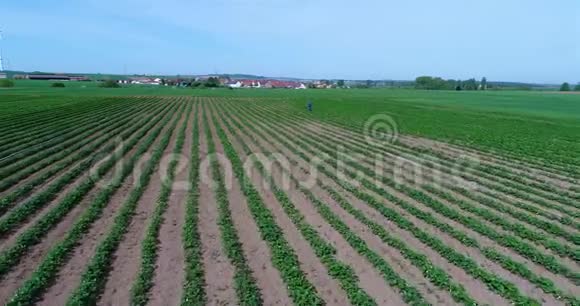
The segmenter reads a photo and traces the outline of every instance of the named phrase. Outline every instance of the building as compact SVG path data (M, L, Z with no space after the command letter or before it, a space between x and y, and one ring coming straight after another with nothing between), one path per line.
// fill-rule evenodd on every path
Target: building
M0 71L0 79L7 79L8 78L6 73L1 73Z
M231 88L240 88L242 87L242 83L239 81L230 81L225 84L225 85Z
M51 74L29 74L31 75L26 75L25 78L31 80L51 80L72 81L87 81L91 80L88 77L84 76L71 76L67 75Z

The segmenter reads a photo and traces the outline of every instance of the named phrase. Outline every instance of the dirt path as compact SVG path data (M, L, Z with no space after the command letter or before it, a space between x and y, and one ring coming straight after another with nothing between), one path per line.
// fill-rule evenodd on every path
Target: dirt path
M278 270L273 266L269 248L266 242L262 240L259 231L251 213L246 199L242 192L240 184L238 180L232 178L231 183L231 187L228 193L228 198L234 225L242 243L242 248L247 260L248 266L252 269L252 273L261 292L264 305L292 305L292 301L289 297L286 286L282 280ZM215 134L216 133L212 133L216 144L216 152L225 158L223 146ZM231 171L231 166L222 159L220 164L224 172Z
M193 115L196 111L192 108L187 124L183 149L177 167L171 195L168 201L168 208L159 232L159 247L155 274L151 291L149 305L179 305L181 300L184 278L185 256L181 238L185 214L186 198L191 185L188 181L189 167L190 163L193 126ZM187 103L194 103L190 101Z
M23 258L16 268L12 271L4 278L0 281L0 297L10 298L11 294L32 274L42 259L54 245L63 238L76 221L88 207L100 190L99 188L93 188L83 200L54 228L49 232L42 242L34 246ZM128 180L125 180L124 184L114 195L111 202L120 201L125 198L129 191ZM102 214L105 218L101 218L98 222L112 221L113 214L106 211ZM125 154L124 158L127 158L135 153L140 144L140 141L130 151ZM90 237L94 237L95 233L90 233L84 241L88 244L92 242ZM33 220L37 220L49 210L48 207ZM84 251L80 251L81 255L85 255L84 262L90 254L84 254ZM52 201L49 206L51 208L59 202ZM25 228L31 227L34 223L28 223ZM73 257L79 253L77 248ZM17 233L25 232L22 228ZM60 276L66 279L66 274ZM147 135L151 134L151 130L146 134ZM6 301L0 300L0 304ZM110 170L109 175L114 171ZM120 165L121 161L116 164ZM18 236L14 236L14 240ZM113 169L117 168L116 165Z
M99 302L100 305L120 305L129 303L131 287L140 267L141 259L141 243L145 234L145 230L148 226L150 217L154 210L157 198L161 188L162 178L165 174L160 172L160 168L159 163L152 175L149 183L140 199L131 222L116 251L111 266L110 272L103 293ZM170 155L174 147L176 140L179 126L183 123L184 119L183 112L178 110L175 115L161 133L159 138L151 148L155 148L157 144L166 133L175 118L178 117L178 124L171 137L168 145L165 149L163 156L166 157ZM122 205L122 201L118 202L110 202L116 207L114 215ZM136 169L143 167L145 163L136 165ZM137 179L137 174L133 173L133 177ZM168 159L162 157L162 161Z

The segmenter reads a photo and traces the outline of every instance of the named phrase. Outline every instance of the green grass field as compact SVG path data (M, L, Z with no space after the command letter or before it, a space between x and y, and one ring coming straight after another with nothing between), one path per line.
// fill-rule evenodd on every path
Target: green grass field
M394 118L401 133L417 135L473 147L512 153L520 157L536 158L555 163L580 165L580 94L561 94L554 92L520 91L455 92L445 91L421 91L406 89L296 90L246 89L233 90L223 89L191 89L164 87L133 86L117 89L99 89L96 82L66 82L67 88L50 88L51 81L16 81L16 87L0 91L1 101L19 96L36 96L32 101L40 103L59 103L61 97L88 96L123 96L142 95L171 96L176 95L218 97L243 97L270 98L291 103L296 109L305 111L306 102L311 99L314 104L313 116L322 119L347 120L361 123L374 114L385 113Z

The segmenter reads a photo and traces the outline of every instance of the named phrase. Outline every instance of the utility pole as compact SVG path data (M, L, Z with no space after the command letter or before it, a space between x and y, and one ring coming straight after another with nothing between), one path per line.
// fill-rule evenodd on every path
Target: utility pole
M2 42L3 38L2 31L0 28L0 72L4 71L4 62L3 57Z

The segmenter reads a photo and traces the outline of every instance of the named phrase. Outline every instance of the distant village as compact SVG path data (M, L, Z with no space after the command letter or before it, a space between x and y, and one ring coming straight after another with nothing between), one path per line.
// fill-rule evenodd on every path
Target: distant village
M166 78L151 76L119 76L116 80L114 75L102 78L98 78L80 75L54 74L16 74L11 77L14 79L57 81L110 81L112 80L120 84L144 85L161 86L192 87L225 87L234 89L241 88L277 88L296 89L319 88L330 88L337 87L337 84L344 86L344 81L317 80L301 81L271 79L267 78L253 79L237 79L221 76L171 77Z

